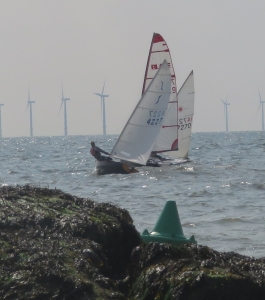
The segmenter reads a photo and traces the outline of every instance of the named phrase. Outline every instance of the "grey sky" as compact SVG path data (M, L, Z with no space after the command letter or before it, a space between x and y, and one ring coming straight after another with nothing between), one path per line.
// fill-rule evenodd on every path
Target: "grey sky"
M170 49L179 88L192 69L194 70L195 86L195 111L193 132L210 131L225 131L225 123L223 105L219 98L226 99L228 94L229 108L229 127L230 131L261 130L261 112L257 113L259 102L258 87L265 101L265 21L265 1L261 0L207 0L169 0L165 1L157 0L118 0L22 0L0 0L0 33L1 39L0 58L1 62L0 75L0 103L6 104L2 108L2 128L4 137L15 136L29 136L29 110L26 111L29 85L31 93L31 100L37 101L33 106L34 136L63 135L63 111L59 114L61 102L61 81L63 84L65 97L72 98L67 102L68 118L68 135L102 134L102 123L100 113L100 98L92 93L101 91L106 76L105 92L111 96L106 99L107 127L107 134L119 134L140 97L147 57L153 32L158 32L164 37Z

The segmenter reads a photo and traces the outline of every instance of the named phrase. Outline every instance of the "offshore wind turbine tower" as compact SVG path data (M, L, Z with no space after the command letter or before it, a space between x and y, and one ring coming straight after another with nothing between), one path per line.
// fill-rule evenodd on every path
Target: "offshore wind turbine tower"
M228 132L228 110L227 106L231 104L227 102L227 100L228 96L226 99L226 101L225 101L221 99L222 103L223 101L224 106L224 110L226 121L226 132Z
M0 138L2 138L2 124L1 111L1 107L5 105L4 104L0 104Z
M258 112L261 105L262 120L262 131L264 131L264 105L265 101L262 101L260 93L260 91L259 91L260 105L259 103Z
M29 106L30 112L30 137L33 137L33 125L32 110L32 104L36 102L35 101L31 101L30 98L30 89L28 92L28 100L27 104L28 102L27 109Z
M103 121L103 135L106 135L106 124L105 107L105 98L110 96L105 94L104 95L105 80L104 83L101 95L100 93L95 93L93 94L97 95L101 97L101 114Z
M62 99L60 110L61 110L63 104L64 106L64 135L66 136L68 135L67 120L67 110L66 101L70 100L70 98L65 98L64 95L63 90L63 86L62 89L62 96L61 101Z

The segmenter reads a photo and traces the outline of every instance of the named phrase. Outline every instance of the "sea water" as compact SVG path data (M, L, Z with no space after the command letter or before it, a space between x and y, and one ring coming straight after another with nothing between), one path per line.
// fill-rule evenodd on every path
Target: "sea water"
M106 151L111 151L118 135L96 136L40 137L28 138L24 137L0 139L0 185L23 185L28 184L41 187L56 188L73 195L91 199L98 202L110 202L128 210L138 231L142 233L144 229L152 230L167 200L172 200L176 202L184 234L188 238L193 234L199 244L211 247L218 251L234 251L248 256L265 257L265 132L232 132L230 133L196 133L192 134L189 156L191 161L184 164L158 168L146 167L139 168L139 173L125 175L115 174L99 176L95 173L95 161L89 152L91 140Z

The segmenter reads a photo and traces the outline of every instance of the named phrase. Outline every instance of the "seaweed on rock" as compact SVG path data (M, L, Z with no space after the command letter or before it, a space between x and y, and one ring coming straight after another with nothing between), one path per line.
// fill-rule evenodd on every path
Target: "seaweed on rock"
M265 299L265 258L256 259L231 252L218 252L206 246L186 245L179 247L167 244L157 243L146 244L142 242L139 234L134 227L132 219L127 211L108 203L97 203L91 200L73 196L56 189L40 188L27 185L12 187L5 186L0 189L0 299L57 299L70 300L101 299L132 300L136 299L151 300L196 300L236 300L261 300Z
M124 277L132 249L141 242L139 234L134 228L132 220L127 211L107 203L96 203L91 200L72 196L56 189L38 188L27 185L26 186L4 187L0 189L0 281L0 299L48 299L52 296L56 299L114 299L125 299L117 287L116 280Z

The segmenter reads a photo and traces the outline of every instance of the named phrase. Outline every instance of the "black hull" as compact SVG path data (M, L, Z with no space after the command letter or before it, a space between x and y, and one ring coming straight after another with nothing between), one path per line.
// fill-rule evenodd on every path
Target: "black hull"
M161 167L161 164L159 162L153 161L147 161L146 166L153 167Z
M128 166L127 164L120 162L103 160L105 161L96 161L96 172L98 175L115 174L128 174L135 173L139 172L133 167L143 167L142 165L136 164L131 164L134 166ZM151 159L147 162L146 166L151 167L161 167L166 166L183 164L184 163L189 162L189 159L176 161L172 160L159 161Z
M115 174L127 174L134 173L136 170L132 168L121 162L111 161L97 161L96 164L96 171L98 175Z
M187 159L170 159L160 160L152 159L152 158L147 161L146 166L153 167L160 167L164 166L177 165L189 162L191 160Z

